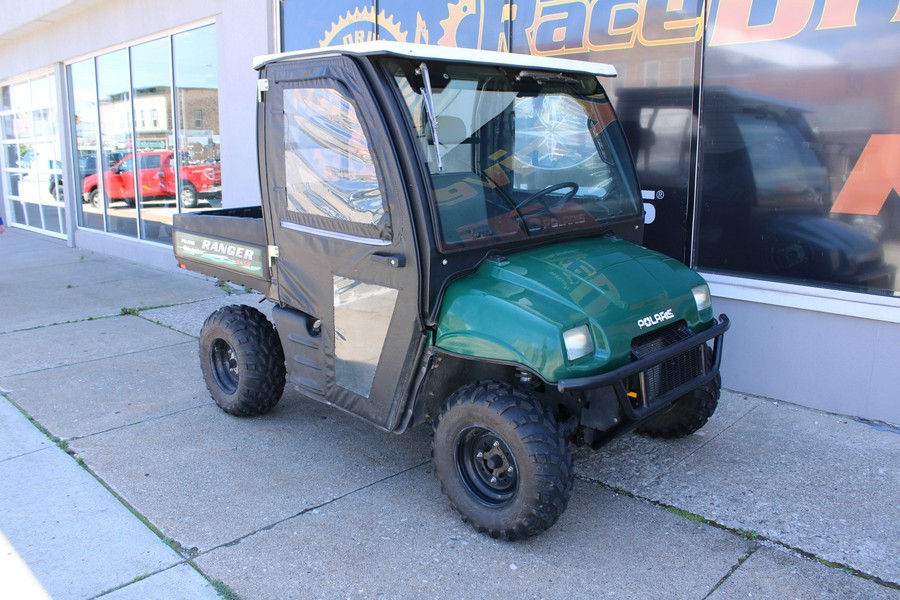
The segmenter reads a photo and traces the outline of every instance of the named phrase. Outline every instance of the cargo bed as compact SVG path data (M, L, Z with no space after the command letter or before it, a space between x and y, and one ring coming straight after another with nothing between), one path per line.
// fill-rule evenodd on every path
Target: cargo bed
M209 276L243 285L268 295L271 282L270 263L261 206L250 207L218 209L178 214L173 217L173 242L175 255L180 267L199 272Z

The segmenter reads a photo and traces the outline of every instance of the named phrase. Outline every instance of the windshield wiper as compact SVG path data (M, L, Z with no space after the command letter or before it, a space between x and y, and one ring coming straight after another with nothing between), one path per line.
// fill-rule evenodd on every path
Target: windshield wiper
M428 68L425 62L421 62L417 70L418 74L422 77L424 86L421 90L428 119L431 126L432 137L434 144L438 170L443 171L442 159L441 154L437 124L430 79Z

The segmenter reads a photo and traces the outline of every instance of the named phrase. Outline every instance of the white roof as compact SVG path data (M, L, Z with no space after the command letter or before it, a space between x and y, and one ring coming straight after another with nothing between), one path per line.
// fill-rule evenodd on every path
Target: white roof
M522 54L399 42L380 40L353 44L334 46L267 55L255 58L254 69L260 69L269 63L333 55L392 55L424 60L436 60L453 62L486 64L526 69L547 70L557 72L580 73L612 77L616 76L616 71L613 65L552 57L526 55Z

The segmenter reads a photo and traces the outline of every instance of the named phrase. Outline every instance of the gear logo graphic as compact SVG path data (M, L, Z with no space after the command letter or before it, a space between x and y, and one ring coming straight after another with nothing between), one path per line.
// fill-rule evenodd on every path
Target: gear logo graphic
M516 7L505 2L501 5L486 3L486 0L458 0L447 5L448 12L447 17L439 22L444 33L437 43L441 46L486 48L499 51L509 51L509 45L505 28L515 18ZM497 32L489 23L499 23L501 27Z
M456 47L458 30L463 19L470 15L475 14L477 10L475 0L460 0L456 3L448 4L448 17L439 23L443 30L443 35L438 41L438 45Z
M406 42L408 34L399 23L395 23L392 15L387 15L384 9L377 14L377 21L375 11L370 7L356 9L339 18L324 35L319 43L321 47L343 44L357 43L376 39L375 32L377 22L378 39Z

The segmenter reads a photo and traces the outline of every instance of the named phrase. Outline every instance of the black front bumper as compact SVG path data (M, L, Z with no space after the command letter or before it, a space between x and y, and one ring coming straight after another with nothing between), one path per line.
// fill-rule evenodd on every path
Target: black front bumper
M593 376L560 380L557 384L559 392L587 391L610 387L614 389L621 410L630 421L644 420L664 410L680 397L705 384L717 377L720 368L724 333L730 328L730 320L723 313L711 327L700 333L674 343L660 350L607 373ZM700 376L692 379L650 400L645 406L634 407L625 386L625 381L630 378L706 344L709 340L713 340L711 366Z

